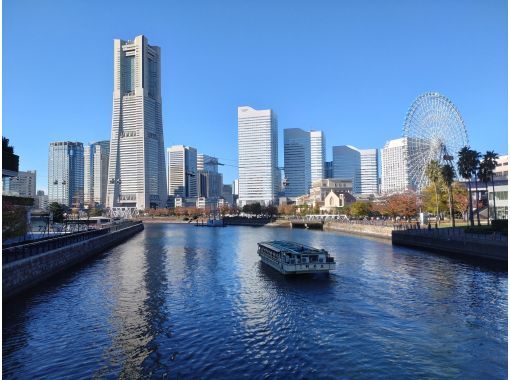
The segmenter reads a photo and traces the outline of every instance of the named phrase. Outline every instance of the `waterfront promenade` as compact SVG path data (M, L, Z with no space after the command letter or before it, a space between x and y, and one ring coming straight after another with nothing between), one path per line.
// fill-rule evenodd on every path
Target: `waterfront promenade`
M2 249L2 293L4 303L20 293L39 284L43 281L88 259L116 245L124 242L144 228L142 222L124 221L119 223L115 223L98 230L91 230L84 232L60 236L13 246Z

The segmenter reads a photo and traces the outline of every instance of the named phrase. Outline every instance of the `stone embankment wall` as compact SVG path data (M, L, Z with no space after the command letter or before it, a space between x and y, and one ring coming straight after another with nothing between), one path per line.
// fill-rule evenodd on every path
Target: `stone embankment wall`
M507 240L472 239L466 238L464 239L457 236L450 236L446 235L442 236L431 236L426 233L413 233L409 231L393 231L392 236L392 244L440 252L477 258L494 260L504 262L508 262L508 244Z
M135 234L143 230L144 228L142 223L138 223L119 230L70 245L6 264L3 267L2 289L4 301L21 292L62 271L94 256L109 248L122 243Z
M389 226L378 225L360 224L343 223L333 222L325 222L323 229L325 230L336 231L350 233L367 236L389 239L391 239L393 227Z

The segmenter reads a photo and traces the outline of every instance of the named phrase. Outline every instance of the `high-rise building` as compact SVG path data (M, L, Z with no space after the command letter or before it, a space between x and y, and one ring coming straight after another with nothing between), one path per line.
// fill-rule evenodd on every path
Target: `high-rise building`
M50 203L55 202L69 206L73 206L77 207L83 204L84 178L84 151L82 142L52 142L49 146L48 173L48 195Z
M37 194L34 198L34 208L38 209L47 210L49 206L49 199L48 195L45 195L44 191L38 189Z
M285 196L292 198L307 194L311 185L311 140L310 133L298 128L284 129L284 166L286 182L285 192Z
M170 196L181 197L185 198L190 197L197 197L197 150L192 147L181 145L176 145L167 149L168 175L168 192Z
M369 195L371 194L375 195L379 193L379 186L378 163L378 153L377 149L361 149L359 151L361 155L361 194L365 194Z
M13 177L9 177L9 192L13 193L17 193L20 197L32 197L32 198L36 196L36 170L32 171L19 171L17 176Z
M199 197L212 198L217 198L221 197L222 193L223 185L223 177L221 173L211 172L202 170L197 172L197 189Z
M218 158L210 156L201 153L197 153L197 170L200 171L205 171L214 173L218 173Z
M353 182L353 194L361 194L361 155L358 149L352 146L346 145L341 146L333 146L333 177L340 179L351 179Z
M107 206L111 208L116 207L126 207L140 209L166 206L167 196L161 100L160 69L160 47L148 45L148 39L142 35L137 37L132 41L114 40L114 77L113 110L107 197Z
M399 138L387 142L381 152L381 174L382 178L381 185L381 193L388 194L402 192L416 188L412 185L409 173L409 169L407 155L408 138Z
M311 151L311 184L314 181L326 178L325 171L326 149L326 145L324 133L321 131L314 131L310 131Z
M222 190L222 196L225 201L231 206L235 205L234 204L234 199L232 185L230 185L224 184Z
M326 161L324 166L325 168L325 179L329 179L334 177L333 174L333 161Z
M86 205L96 205L105 206L106 202L106 196L108 181L108 169L109 161L110 141L105 140L93 143L84 147L84 201Z
M238 145L239 179L239 199L238 203L241 207L247 204L258 203L265 205L275 204L277 200L278 188L278 144L277 121L275 113L271 110L256 110L248 106L238 107Z

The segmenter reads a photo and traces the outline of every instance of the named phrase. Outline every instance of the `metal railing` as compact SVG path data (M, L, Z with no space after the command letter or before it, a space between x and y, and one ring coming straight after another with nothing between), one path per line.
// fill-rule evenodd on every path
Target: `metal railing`
M4 265L11 262L34 256L53 250L84 241L132 226L143 222L138 221L123 221L123 222L112 224L99 229L90 230L88 231L50 238L45 239L41 241L33 241L28 243L2 249L2 264Z

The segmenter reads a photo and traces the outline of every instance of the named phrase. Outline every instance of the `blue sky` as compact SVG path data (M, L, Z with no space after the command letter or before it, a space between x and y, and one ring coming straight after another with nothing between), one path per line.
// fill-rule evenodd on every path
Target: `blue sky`
M424 92L437 91L451 99L459 109L466 123L471 146L480 151L492 150L507 154L507 2L502 0L365 1L361 0L257 1L133 1L3 0L3 135L10 139L21 159L20 170L38 170L37 189L47 189L47 154L49 142L63 140L90 142L110 138L113 80L113 38L130 39L144 33L152 44L162 48L162 86L165 145L183 144L194 146L201 152L220 157L225 164L235 165L237 158L237 106L248 105L257 108L272 108L279 116L280 164L283 164L283 128L319 129L326 133L327 155L331 160L331 146L348 144L363 148L381 148L387 140L400 137L406 112L415 98ZM225 166L223 170L226 184L237 177L236 166Z

